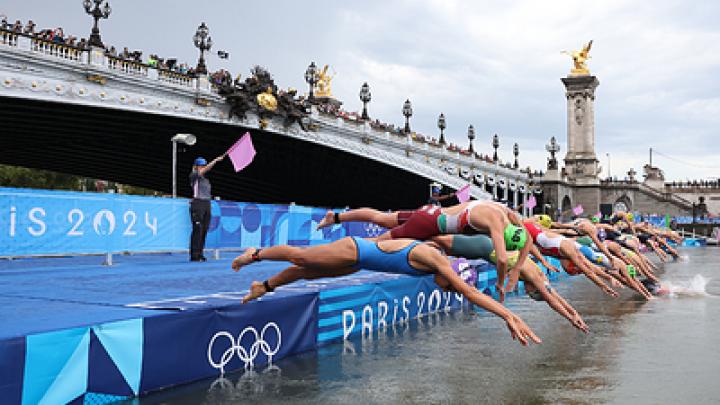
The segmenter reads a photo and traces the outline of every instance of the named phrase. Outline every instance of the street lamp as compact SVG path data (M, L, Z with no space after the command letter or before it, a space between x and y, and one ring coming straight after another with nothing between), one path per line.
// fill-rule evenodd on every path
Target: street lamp
M92 16L94 20L94 24L89 38L88 45L104 48L104 46L101 40L98 24L99 18L107 19L111 12L111 8L108 2L105 2L102 8L100 7L104 0L84 0L83 3L86 13ZM95 6L93 9L93 2Z
M444 136L444 130L446 127L446 122L445 117L443 113L441 113L438 119L437 124L438 127L441 131L439 142L441 145L445 145L446 143Z
M552 136L550 142L546 145L546 149L551 155L550 160L548 164L548 170L557 170L558 166L557 161L555 157L555 154L560 151L560 146L557 142L554 136Z
M317 81L317 68L315 63L313 60L306 70L305 75L305 80L309 85L310 88L309 93L309 100L314 100L314 86Z
M518 158L519 154L519 147L518 143L514 143L513 149L513 153L515 158L514 164L514 168L517 169L519 168Z
M494 149L493 162L497 163L498 161L497 149L499 148L499 138L497 134L494 134L492 142L492 146Z
M207 69L205 63L204 56L204 52L210 50L213 43L211 37L209 37L209 29L203 21L198 28L193 38L194 44L200 51L200 55L196 69L196 73L201 74L207 74Z
M469 140L469 146L468 150L472 156L473 152L474 153L473 145L473 141L475 138L475 131L473 125L469 125L467 133L467 136Z
M403 105L402 112L406 119L405 126L404 130L406 134L409 134L411 130L410 127L409 123L409 119L412 115L413 114L411 102L407 98Z
M362 120L368 120L369 118L367 111L367 103L371 101L371 95L369 86L366 81L362 86L359 95L360 99L363 103Z
M191 146L195 144L197 140L195 136L191 134L179 133L171 138L172 146L172 197L176 199L177 193L177 142L182 143L186 145Z

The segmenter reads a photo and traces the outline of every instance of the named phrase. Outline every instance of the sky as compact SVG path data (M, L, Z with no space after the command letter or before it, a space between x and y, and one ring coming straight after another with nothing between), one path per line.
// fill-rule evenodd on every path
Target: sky
M573 61L560 51L579 49L589 40L594 40L588 67L601 83L596 91L596 153L604 173L623 178L631 167L640 173L649 158L649 148L656 150L652 162L664 170L667 180L720 178L720 23L720 2L646 1L466 1L452 0L374 1L259 1L111 0L112 15L99 23L104 44L136 49L195 64L198 53L191 40L199 23L206 22L214 43L212 54L221 49L230 53L228 61L211 54L207 62L210 71L222 68L246 77L254 64L268 68L278 85L308 91L303 76L308 63L329 64L335 74L331 90L349 112L362 110L358 94L363 81L370 85L372 96L368 114L384 122L403 124L402 103L409 98L413 104L412 130L437 138L437 116L445 113L449 141L467 147L467 125L475 126L475 150L490 155L492 134L500 136L499 154L503 160L511 160L513 142L520 145L520 165L545 170L548 155L544 148L552 135L561 143L560 158L567 152L566 101L561 77L567 76ZM4 0L0 12L13 21L33 19L39 28L62 27L67 35L88 36L93 20L84 11L81 1Z

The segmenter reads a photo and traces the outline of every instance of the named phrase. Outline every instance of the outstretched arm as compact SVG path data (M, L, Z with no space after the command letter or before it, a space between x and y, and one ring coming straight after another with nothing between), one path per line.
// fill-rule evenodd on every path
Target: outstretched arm
M436 270L437 274L445 278L456 291L462 294L472 303L500 317L505 321L510 332L513 338L519 340L521 344L527 345L529 341L536 343L542 343L541 339L516 315L502 305L491 298L481 293L475 288L468 285L458 276L452 268L449 261L443 256L436 252L438 255L430 259L428 264Z
M206 165L198 170L199 174L203 176L209 171L220 161L224 159L227 154L227 152L217 157Z
M532 243L531 244L529 240L528 242L530 245L530 254L531 254L540 261L540 263L550 271L559 272L559 269L558 269L547 261L544 256L540 252L538 248Z

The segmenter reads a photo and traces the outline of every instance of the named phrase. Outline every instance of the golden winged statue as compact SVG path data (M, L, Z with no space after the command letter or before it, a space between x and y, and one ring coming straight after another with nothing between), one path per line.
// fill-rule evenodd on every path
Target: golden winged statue
M334 76L328 73L329 65L326 64L322 70L317 73L317 80L315 84L315 97L332 97L331 90L331 82Z
M569 55L573 58L574 67L571 71L571 75L589 75L590 72L585 62L590 59L589 52L592 46L593 40L591 40L582 48L581 52L576 50L571 52L566 51L562 51L561 53Z

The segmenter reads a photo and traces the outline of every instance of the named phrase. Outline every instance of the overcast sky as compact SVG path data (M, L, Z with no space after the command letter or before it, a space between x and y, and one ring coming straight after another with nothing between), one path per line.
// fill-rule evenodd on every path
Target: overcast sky
M544 170L547 154L543 147L553 135L561 142L561 157L566 153L566 101L560 77L568 75L572 60L559 51L580 48L587 40L594 39L589 68L601 83L596 92L596 153L605 171L610 153L612 175L623 177L630 166L641 172L651 147L667 156L656 155L653 162L665 170L668 180L720 177L720 42L720 2L646 1L496 1L492 2L439 0L387 1L250 1L113 0L111 18L100 23L104 43L195 63L198 56L191 39L200 21L208 23L214 43L213 51L224 50L231 54L229 61L210 56L209 70L224 68L245 77L255 63L267 67L280 87L307 88L302 75L310 61L330 65L336 75L331 88L346 110L361 110L358 89L366 80L372 88L371 117L402 125L401 107L407 97L413 102L412 130L437 137L436 117L442 112L446 114L450 141L467 146L467 126L472 123L476 130L475 149L488 154L493 133L500 135L502 159L512 159L512 143L520 143L520 163ZM32 19L42 28L62 26L67 34L89 36L92 19L83 12L82 1L5 0L0 9L11 21Z

